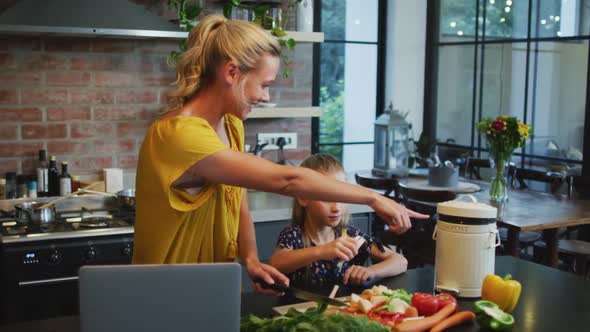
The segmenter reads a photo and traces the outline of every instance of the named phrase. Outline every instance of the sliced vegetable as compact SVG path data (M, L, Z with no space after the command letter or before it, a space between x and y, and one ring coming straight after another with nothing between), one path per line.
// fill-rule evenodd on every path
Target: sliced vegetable
M411 303L412 306L416 307L420 315L429 316L434 315L438 311L439 307L439 299L435 296L431 294L427 293L415 293L412 298Z
M404 314L405 317L407 318L418 317L418 311L415 307L411 306L409 306L406 310Z
M434 326L429 332L439 332L443 331L448 328L461 324L465 322L471 321L475 318L475 314L470 311L461 311L450 316L446 318Z
M359 303L360 308L363 313L367 313L374 307L372 303L369 301L365 299L361 299Z
M501 310L498 305L490 301L484 300L479 300L481 301L476 301L474 305L475 309L475 313L478 321L482 326L496 331L506 330L512 328L514 325L514 320L513 316Z
M509 313L513 311L518 301L521 291L521 285L518 281L510 279L512 275L508 274L503 278L497 275L487 275L484 279L482 287L482 299L496 303L502 311Z
M404 301L409 304L411 304L412 294L408 293L405 289L397 289L390 292L384 292L383 295L393 298L398 298Z
M358 304L360 302L361 298L359 295L352 293L350 297L350 302L353 304Z

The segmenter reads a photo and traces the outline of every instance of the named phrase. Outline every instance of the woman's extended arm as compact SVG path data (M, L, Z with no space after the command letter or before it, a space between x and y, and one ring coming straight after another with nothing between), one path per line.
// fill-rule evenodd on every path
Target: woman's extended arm
M392 230L398 232L403 232L411 227L410 218L428 218L428 216L414 212L379 194L366 188L336 180L309 169L300 167L278 165L267 160L244 153L233 151L229 149L217 152L199 161L190 168L189 172L193 172L213 182L221 183L302 198L316 200L369 205L382 219L386 221Z

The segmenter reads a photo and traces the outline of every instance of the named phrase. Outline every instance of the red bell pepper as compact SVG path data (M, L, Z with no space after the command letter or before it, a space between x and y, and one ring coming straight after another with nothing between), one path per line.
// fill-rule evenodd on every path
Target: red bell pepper
M426 316L430 316L434 314L438 311L439 307L439 299L435 296L431 294L425 293L415 293L412 297L411 303L418 311L420 315Z
M447 305L448 304L454 304L456 309L458 307L456 298L455 298L451 295L447 293L442 293L436 296L438 298L439 302L439 309L441 309Z

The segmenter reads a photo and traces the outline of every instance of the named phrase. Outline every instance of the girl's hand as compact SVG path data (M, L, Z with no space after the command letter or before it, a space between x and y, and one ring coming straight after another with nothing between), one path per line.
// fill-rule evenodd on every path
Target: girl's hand
M345 272L343 278L343 282L345 285L349 283L354 284L363 284L368 281L372 280L375 276L375 273L369 268L363 266L351 265Z
M408 209L394 201L386 197L377 194L375 202L371 206L375 211L388 225L390 230L398 234L405 233L411 226L410 218L425 219L429 219L428 215L421 214Z
M252 280L261 279L270 284L277 282L285 285L289 285L289 279L273 267L267 264L262 263L258 261L247 264L247 270L249 275ZM263 288L259 283L252 282L252 287L256 292L269 295L282 295L272 290Z
M341 237L320 246L320 259L325 260L332 260L337 258L343 261L348 261L354 258L358 253L357 246L357 242L354 238L348 237Z

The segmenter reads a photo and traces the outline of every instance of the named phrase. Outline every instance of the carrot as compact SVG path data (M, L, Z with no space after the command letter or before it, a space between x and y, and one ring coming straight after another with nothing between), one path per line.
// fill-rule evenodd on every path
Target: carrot
M440 332L444 330L453 326L458 325L462 323L467 321L471 321L475 318L475 314L470 311L461 311L443 320L434 326L429 332Z
M399 324L395 325L392 331L397 332L419 332L426 331L442 321L447 317L451 315L456 309L457 304L453 303L449 303L436 313L434 315L420 319L413 320L409 321L405 321Z
M354 313L358 311L359 310L359 306L354 304L344 309L348 312L353 313Z
M418 317L418 309L417 311L416 307L410 306L406 308L404 315L404 317L408 318L413 317Z

